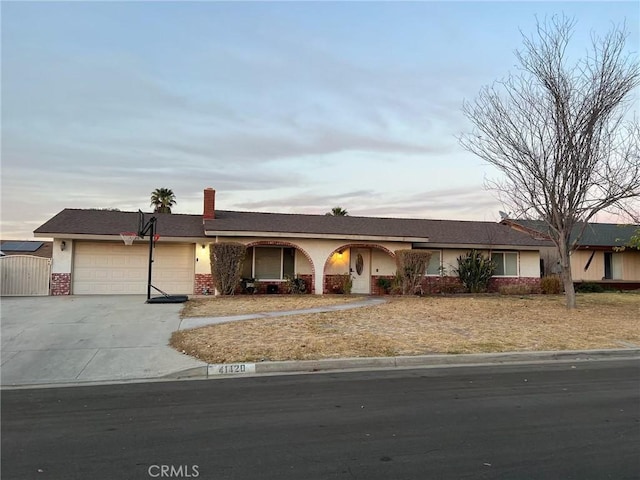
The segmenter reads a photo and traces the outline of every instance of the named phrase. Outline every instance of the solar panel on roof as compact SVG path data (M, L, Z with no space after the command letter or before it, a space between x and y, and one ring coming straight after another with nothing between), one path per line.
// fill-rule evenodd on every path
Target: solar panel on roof
M44 242L32 241L9 241L5 242L2 242L0 248L5 251L9 251L34 252L38 250L42 246Z

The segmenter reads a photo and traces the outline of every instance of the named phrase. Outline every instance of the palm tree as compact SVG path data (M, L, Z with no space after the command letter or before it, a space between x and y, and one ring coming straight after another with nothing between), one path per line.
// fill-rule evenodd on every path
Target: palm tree
M171 213L171 207L176 204L175 196L172 190L168 188L156 188L151 194L151 204L154 208L154 213Z
M331 211L326 213L325 215L330 216L348 216L348 212L346 210L339 206L332 208L332 210Z

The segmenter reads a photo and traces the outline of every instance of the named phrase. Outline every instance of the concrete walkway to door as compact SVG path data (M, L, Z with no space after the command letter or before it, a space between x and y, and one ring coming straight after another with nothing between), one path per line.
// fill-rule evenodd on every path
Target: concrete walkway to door
M1 364L0 377L2 386L111 381L157 378L190 368L207 365L193 358L179 353L167 345L173 331L178 330L180 323L179 314L182 304L145 304L145 296L130 296L68 296L46 297L3 297L1 308Z

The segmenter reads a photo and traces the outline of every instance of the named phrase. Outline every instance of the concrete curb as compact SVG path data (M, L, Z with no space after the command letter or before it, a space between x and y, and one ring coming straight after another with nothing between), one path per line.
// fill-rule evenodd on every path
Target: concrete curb
M248 373L211 374L211 370L221 366L212 364L188 369L161 377L165 379L205 378L223 378L267 374L313 373L320 372L378 369L400 369L434 367L452 367L457 366L515 364L547 362L590 361L625 359L640 359L640 348L608 350L517 352L477 354L443 354L416 356L355 358L297 361L283 361L237 364L228 365L246 365Z

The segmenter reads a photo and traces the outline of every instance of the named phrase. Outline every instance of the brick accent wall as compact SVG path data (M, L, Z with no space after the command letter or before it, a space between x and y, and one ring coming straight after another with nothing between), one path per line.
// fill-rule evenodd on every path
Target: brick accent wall
M422 282L422 289L425 294L448 294L461 293L465 291L464 287L457 276L426 276Z
M71 295L71 273L51 273L51 295L55 296L66 295Z
M515 278L501 277L497 278L495 277L490 279L488 289L488 291L493 292L499 292L499 288L502 286L511 285L526 285L531 287L533 293L541 293L540 277L525 277Z
M212 278L212 274L195 274L195 290L194 294L199 295L214 295L214 287Z
M298 275L298 278L300 278L304 280L306 284L306 293L309 294L313 294L315 289L315 286L314 275L310 274L305 274L307 275Z
M395 276L371 275L371 286L370 290L372 295L382 295L389 294L391 291L385 292L378 284L378 279L385 278L392 282Z
M287 288L287 281L255 281L256 288L255 294L269 294L269 286L277 286L277 294L288 294L290 293ZM306 289L305 294L314 294L314 282L313 275L307 274L305 275L297 275L297 277L304 280L306 284ZM243 293L241 288L235 292L239 294Z
M341 275L324 275L323 293L328 294L341 294L343 280Z
M465 290L458 277L452 276L426 276L422 282L422 287L424 294L447 294L464 293ZM488 287L488 292L495 293L499 292L500 287L508 285L529 285L532 289L533 293L540 293L540 278L536 277L524 277L520 278L500 277L495 277L490 280ZM386 278L392 281L394 276L372 276L371 290L372 294L381 295L386 294L377 284L378 278Z
M422 283L424 293L428 294L451 293L463 293L465 290L458 277L450 276L439 277L434 275L433 277L426 277ZM492 277L489 282L487 291L491 293L498 293L501 286L510 285L527 285L532 287L533 293L540 293L540 278L536 277Z

